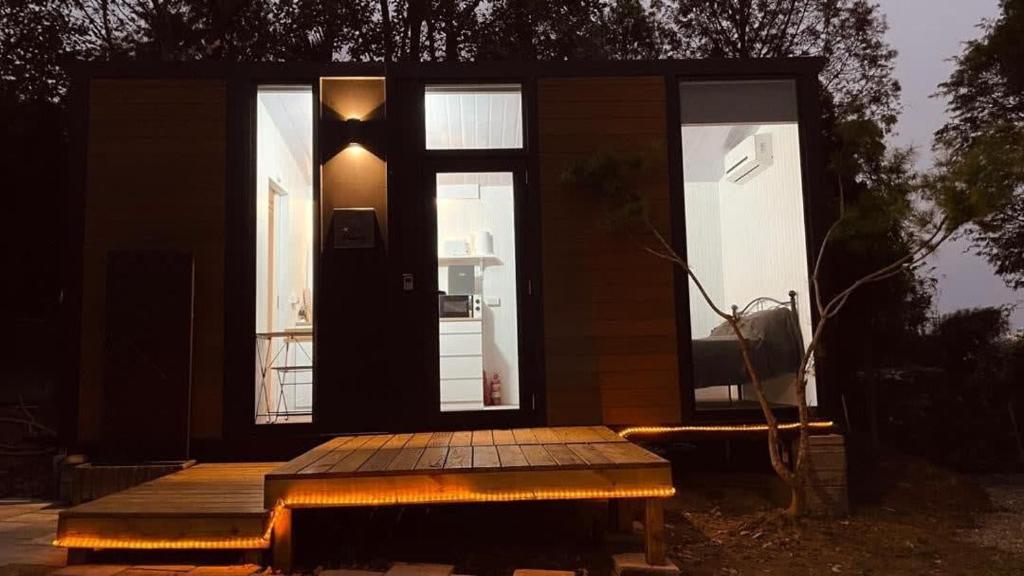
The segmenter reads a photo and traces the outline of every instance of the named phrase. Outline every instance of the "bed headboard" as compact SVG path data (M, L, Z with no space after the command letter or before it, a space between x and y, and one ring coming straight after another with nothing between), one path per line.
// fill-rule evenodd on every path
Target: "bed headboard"
M788 300L782 300L770 297L758 297L748 303L741 309L735 304L731 306L732 311L735 317L742 317L747 314L759 312L776 308L785 308L789 310L791 322L789 322L789 326L791 334L802 353L804 344L797 304L797 292L791 289L788 293Z
M781 300L770 297L758 297L748 303L741 309L735 304L731 306L734 315L738 316L742 316L748 313L757 312L770 309L776 307L788 307L795 317L798 319L798 311L796 299L797 295L797 291L791 290L788 293L788 300Z

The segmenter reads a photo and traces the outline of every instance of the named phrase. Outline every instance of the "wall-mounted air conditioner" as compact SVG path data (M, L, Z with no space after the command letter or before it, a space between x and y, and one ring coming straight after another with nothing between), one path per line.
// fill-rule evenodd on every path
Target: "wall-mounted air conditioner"
M745 139L739 144L727 152L725 156L725 177L732 183L743 184L749 181L769 167L773 161L771 134L755 134Z

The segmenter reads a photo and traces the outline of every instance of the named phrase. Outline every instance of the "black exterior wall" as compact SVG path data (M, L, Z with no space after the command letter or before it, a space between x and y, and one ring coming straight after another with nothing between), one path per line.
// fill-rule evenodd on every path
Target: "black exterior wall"
M801 59L522 63L415 63L377 64L343 63L235 64L221 63L169 64L83 64L74 69L73 178L69 254L80 253L84 212L89 81L93 79L196 78L224 79L228 89L226 174L225 323L224 402L221 439L194 440L194 455L206 458L284 458L321 441L324 436L340 432L403 431L545 423L543 312L539 297L523 311L522 366L531 371L533 402L517 421L501 421L480 414L445 418L425 416L421 406L437 404L425 385L389 394L397 401L364 418L341 409L308 425L256 426L252 417L255 284L254 118L256 86L260 84L308 84L314 86L315 103L319 108L318 81L321 77L370 76L386 78L387 108L388 248L376 290L387 311L390 332L384 336L390 348L407 351L398 365L392 361L388 381L399 381L409 366L428 366L437 350L409 344L416 339L437 340L428 321L406 322L430 304L403 294L399 279L404 272L429 279L431 262L426 255L433 240L423 226L429 206L422 195L435 171L509 170L519 175L523 199L518 223L524 240L522 269L538 296L543 290L539 256L542 242L538 221L540 211L536 99L537 80L550 77L662 76L666 86L666 120L673 245L681 253L686 253L685 207L683 199L678 85L681 80L793 79L797 87L808 256L811 263L833 213L832 196L825 185L823 141L817 76L824 62L812 58ZM493 152L428 152L423 149L423 84L430 82L482 82L516 82L524 86L524 150ZM683 422L725 421L742 422L762 420L760 413L731 411L694 412L693 388L685 385L692 370L687 280L678 270L675 276L676 325ZM81 304L81 270L73 261L67 273L68 377L61 392L64 438L74 445L78 397L78 322ZM315 357L321 358L349 337L324 325L332 314L330 304L324 305L325 287L333 285L329 251L315 264L319 290ZM827 363L818 363L819 417L839 415L840 401ZM314 402L321 403L332 396L314 386ZM314 170L314 190L319 191L319 170ZM433 297L422 291L418 298Z

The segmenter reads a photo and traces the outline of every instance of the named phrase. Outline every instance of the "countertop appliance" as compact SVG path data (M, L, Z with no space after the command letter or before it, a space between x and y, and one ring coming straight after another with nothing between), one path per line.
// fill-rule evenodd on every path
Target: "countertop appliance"
M472 318L481 316L482 306L482 302L480 296L476 295L458 295L438 294L438 308L439 318Z

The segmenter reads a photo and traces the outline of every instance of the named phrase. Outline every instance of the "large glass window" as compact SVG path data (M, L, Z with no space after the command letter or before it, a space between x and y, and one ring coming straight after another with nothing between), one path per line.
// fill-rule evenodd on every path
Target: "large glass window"
M257 424L312 422L313 350L313 279L315 202L313 192L313 157L312 148L313 94L311 86L261 86L258 90L256 111L257 151L255 196L256 200L256 304L255 308L256 388L255 420Z
M741 330L750 344L751 359L773 406L795 405L794 376L811 329L808 271L795 85L792 81L758 81L754 82L685 82L680 85L680 95L687 252L688 262L717 306L725 311L735 307L741 317ZM691 280L689 294L695 394L698 409L757 407L757 399L742 362L738 341L730 326L709 307ZM813 375L808 386L808 401L816 405L816 391Z
M523 147L523 130L521 86L517 85L432 85L425 88L426 149L431 150L456 149L518 149Z
M438 311L439 322L441 411L517 409L520 403L514 180L511 172L490 173L442 173L437 175Z

